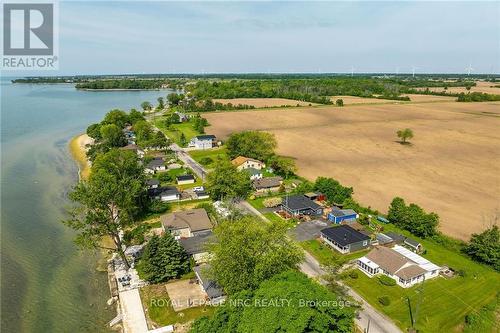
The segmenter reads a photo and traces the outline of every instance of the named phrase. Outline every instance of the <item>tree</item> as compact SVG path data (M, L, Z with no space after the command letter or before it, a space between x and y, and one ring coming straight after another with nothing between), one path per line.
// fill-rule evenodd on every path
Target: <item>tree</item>
M387 217L390 222L396 225L402 225L404 222L406 206L404 199L403 199L399 197L395 197L392 201L389 207Z
M63 222L77 232L75 241L81 248L105 248L119 254L125 264L130 267L124 253L120 234L126 227L130 226L143 208L145 190L144 185L144 174L142 166L133 152L114 149L106 153L97 156L92 167L92 171L88 180L79 182L73 189L69 196L72 201L77 204L70 210L68 219ZM114 248L103 247L102 242L103 237L110 237L114 243Z
M123 147L126 143L126 139L123 132L121 128L114 124L109 124L101 126L100 131L103 145L109 148L116 147Z
M226 143L226 145L231 159L241 155L242 156L253 158L265 161L272 156L277 145L276 139L273 134L264 132L254 131L246 131L238 133L234 133L230 135Z
M245 198L250 193L251 187L251 182L246 172L238 171L235 166L230 163L229 161L220 159L216 161L213 171L208 174L207 179L207 190L211 197L216 200Z
M343 203L347 199L351 198L353 191L353 187L346 187L342 186L339 182L332 178L318 177L315 182L314 186L314 190L318 191L324 194L327 198L328 202L333 203Z
M159 110L163 110L165 108L164 101L163 97L159 97L157 98L158 104L157 109Z
M190 267L189 257L181 245L174 238L170 233L167 232L161 237L154 235L146 245L137 267L138 272L141 278L153 283L158 283L167 281L171 279L178 278L189 271Z
M179 139L181 146L183 146L183 147L187 145L187 140L185 135L182 131Z
M435 213L426 213L422 208L417 205L412 203L407 206L402 198L396 197L391 202L388 212L388 220L392 223L400 227L409 231L417 236L424 238L435 235L437 233L437 229L439 222L439 216Z
M400 130L397 131L397 136L403 141L400 143L406 144L408 139L412 139L414 136L413 132L411 129L407 128L406 129Z
M213 256L211 262L211 272L216 280L229 295L244 290L253 290L263 281L286 270L294 268L303 260L303 251L286 235L287 227L283 222L271 223L264 223L256 217L245 217L234 221L223 221L213 230L217 240L210 249Z
M184 99L184 95L182 94L172 93L168 95L167 94L167 99L169 103L171 106L175 106L179 105L180 101L181 101Z
M483 262L494 267L498 271L500 271L500 230L498 225L494 225L489 228L478 234L474 234L471 236L469 244L465 247L464 251L474 259L478 261Z
M120 128L121 129L123 129L128 121L128 117L127 113L121 110L117 109L113 109L106 114L103 121L102 120L102 124L113 124Z
M129 119L130 124L133 125L137 122L145 119L142 113L138 111L135 109L131 109L131 110L128 117Z
M292 158L289 158L275 155L269 159L268 163L271 168L278 174L283 176L283 177L287 178L292 175L297 171L297 168L295 162Z
M344 106L344 102L343 99L337 99L336 102L336 106L340 107Z
M225 333L236 332L244 333L263 332L332 332L346 333L353 331L354 319L354 309L340 305L343 300L323 286L313 281L300 272L294 271L286 271L263 282L255 292L243 291L229 298L224 305L220 306L210 319L206 317L196 320L192 328L193 333L221 332ZM286 300L281 304L279 300ZM325 306L320 304L330 304Z
M141 120L136 123L133 127L134 131L136 135L136 138L138 142L145 141L149 140L153 134L153 129L152 125L148 122L144 120Z
M102 124L96 123L87 127L86 134L90 137L98 141L102 138L100 130Z
M150 102L146 101L145 101L141 103L141 106L144 111L148 111L152 109L152 104Z

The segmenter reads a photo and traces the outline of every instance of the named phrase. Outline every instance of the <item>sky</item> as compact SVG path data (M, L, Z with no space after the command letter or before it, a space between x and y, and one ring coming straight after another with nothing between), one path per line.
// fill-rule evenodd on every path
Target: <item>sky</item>
M464 73L470 64L474 73L500 73L500 2L425 2L417 1L395 2L256 2L160 2L73 2L59 3L59 72L43 72L47 75L147 73L304 72L411 72L414 67L417 73Z

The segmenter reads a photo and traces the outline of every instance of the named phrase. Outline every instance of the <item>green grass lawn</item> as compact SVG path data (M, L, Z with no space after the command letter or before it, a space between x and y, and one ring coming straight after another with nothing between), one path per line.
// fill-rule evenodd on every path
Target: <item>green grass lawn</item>
M367 250L359 251L352 253L344 255L336 251L329 246L325 244L320 241L315 239L315 240L304 241L299 243L302 247L319 261L321 265L328 266L332 266L339 267L351 260L361 257L367 253Z
M189 151L190 156L196 161L201 164L206 168L209 169L213 168L215 163L217 159L229 159L229 156L227 154L227 149L224 147L220 147L222 148L217 148L205 150L195 150ZM202 163L203 158L209 158L213 161L210 163Z
M495 301L496 295L500 290L500 274L487 266L475 262L463 255L440 245L431 240L419 240L428 252L423 256L439 266L446 265L456 270L465 270L465 276L461 277L457 275L450 279L439 277L425 282L422 300L420 305L416 327L422 332L460 332L466 315L472 313L480 313L483 307ZM381 284L375 279L371 279L359 271L359 279L346 278L345 282L358 292L371 304L389 316L403 329L409 328L410 322L406 297L409 296L414 307L418 299L417 286L407 289L402 288L398 286L388 287ZM490 332L494 331L491 315L480 316L487 322L479 324L487 329L476 332ZM378 302L378 298L386 294L391 300L391 305L384 307ZM392 225L384 225L385 230L392 230L409 235L407 232L398 229Z
M149 285L142 288L140 290L141 299L144 307L149 318L159 326L164 326L174 324L182 324L203 316L211 316L217 307L207 306L202 306L190 308L177 312L175 312L169 302L169 297L164 284L157 284L155 285Z
M165 135L171 139L176 143L181 146L180 137L183 132L187 142L189 142L192 137L196 136L201 134L196 131L193 127L192 123L188 122L176 124L172 124L169 128L165 127L162 121L156 121L155 124Z

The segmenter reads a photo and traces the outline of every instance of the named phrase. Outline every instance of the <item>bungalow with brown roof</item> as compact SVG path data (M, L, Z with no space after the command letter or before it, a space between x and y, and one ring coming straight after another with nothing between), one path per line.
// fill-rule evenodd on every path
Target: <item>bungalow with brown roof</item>
M281 185L283 181L283 178L278 176L274 176L276 177L266 177L259 179L255 179L252 184L255 191L259 193L266 192L274 192L279 191Z
M439 269L440 268L422 257L410 257L400 252L390 248L379 246L373 249L366 255L357 260L357 265L360 270L370 277L380 274L383 274L395 280L398 285L404 288L410 287L417 283L421 283L425 279L436 277Z
M213 226L206 211L202 208L180 211L163 215L159 218L166 233L169 232L177 239L182 238L186 238L195 236L210 232Z

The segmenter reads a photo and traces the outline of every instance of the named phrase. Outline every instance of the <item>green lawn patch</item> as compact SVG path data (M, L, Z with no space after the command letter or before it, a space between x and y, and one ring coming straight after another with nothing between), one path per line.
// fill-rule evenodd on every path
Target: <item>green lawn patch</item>
M182 324L201 317L206 316L210 317L215 311L216 307L208 306L202 306L190 308L177 312L176 313L170 304L170 300L164 284L163 284L149 285L140 289L141 300L148 316L150 320L154 322L159 326L163 326L175 324Z
M227 150L224 146L220 148L218 148L203 150L195 150L189 151L189 155L196 161L202 165L207 169L213 168L216 161L219 159L229 160L229 156L227 154ZM211 160L211 162L208 161Z
M305 241L299 243L305 250L318 260L321 265L339 267L351 260L356 259L364 255L369 251L365 250L356 252L344 255L336 251L329 246L316 239L313 240Z
M483 327L493 327L491 312L484 311L484 307L494 302L500 289L500 274L488 266L480 264L457 252L428 239L423 240L409 234L391 225L384 225L384 229L398 232L419 240L427 251L423 256L439 266L445 265L451 267L456 271L462 270L466 273L464 277L456 275L450 279L440 277L425 281L423 288L423 294L419 309L416 327L420 332L450 332L461 331L467 315L476 314L483 323L476 325ZM372 305L393 319L398 326L404 330L410 326L408 307L406 297L410 297L414 311L419 298L418 286L406 289L396 286L386 286L380 283L377 278L369 278L364 274L359 274L359 279L352 279L345 275L345 282L365 298ZM386 306L380 305L378 298L387 295L390 299L390 305Z
M177 124L173 124L168 127L164 125L163 121L156 121L155 124L164 134L176 143L181 146L182 146L180 139L182 132L186 138L186 142L189 142L191 138L201 134L194 129L192 123L188 122L181 123Z

